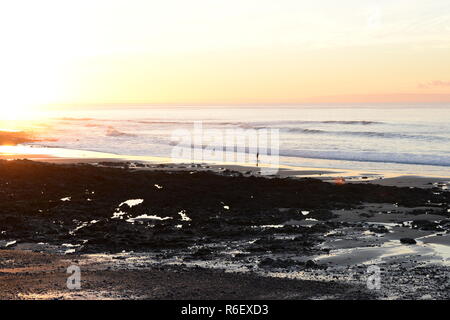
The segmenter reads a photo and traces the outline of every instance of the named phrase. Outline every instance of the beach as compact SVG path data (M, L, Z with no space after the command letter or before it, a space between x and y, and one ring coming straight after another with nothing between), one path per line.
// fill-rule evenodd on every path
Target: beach
M180 1L84 1L3 1L0 5L1 46L0 63L0 300L126 300L131 309L115 301L106 309L134 310L137 305L168 318L279 318L282 313L302 316L311 300L339 300L339 307L319 308L315 301L310 309L359 314L344 300L383 300L450 300L450 62L450 1L348 1L343 5L335 1Z
M116 160L92 161L56 159L53 163L24 160L0 161L1 204L0 211L1 298L8 299L265 299L448 299L450 258L449 178L403 176L387 177L353 176L337 178L338 172L323 170L281 170L278 176L260 177L256 168L202 164L162 164ZM73 290L67 289L67 267L77 265L81 271L81 289ZM380 287L370 289L368 283L373 265L379 269Z

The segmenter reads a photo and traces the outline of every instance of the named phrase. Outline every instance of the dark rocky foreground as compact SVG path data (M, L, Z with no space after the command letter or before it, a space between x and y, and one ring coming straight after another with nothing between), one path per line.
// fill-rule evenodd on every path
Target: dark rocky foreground
M103 292L104 296L80 294L80 298L255 298L293 298L360 298L379 297L380 293L368 292L365 287L367 262L389 250L410 246L417 247L407 256L399 250L400 259L382 259L381 270L390 270L385 275L386 290L381 297L416 298L434 292L437 298L448 298L448 266L439 264L441 257L429 253L426 241L443 244L448 243L450 224L449 213L450 193L436 187L427 189L390 187L371 184L333 184L314 179L306 179L247 176L228 170L220 171L150 170L144 166L113 165L116 167L80 164L50 164L22 160L18 161L0 161L0 249L0 257L11 255L0 267L2 297L17 298L18 290L28 283L33 294L41 293L44 298L58 297L59 293L48 295L50 288L64 289L66 262L60 263L62 258L84 261L83 276L89 280L85 288ZM42 251L43 245L62 249L62 257L33 256L28 262L20 266L21 255L30 256L17 248ZM273 278L273 273L282 272L284 277L292 273L306 272L308 280ZM88 253L107 253L108 263L85 259ZM213 269L240 271L232 274ZM440 266L429 266L432 258ZM213 282L218 284L212 292L209 286ZM34 277L35 270L42 270L39 277ZM145 289L156 285L159 291ZM354 253L347 253L348 248L355 248ZM427 240L418 240L425 235Z
M286 221L312 218L325 221L333 217L331 209L348 209L358 207L362 202L379 203L396 203L401 206L410 207L434 204L437 213L447 214L450 193L437 193L431 190L352 184L336 185L312 179L268 179L260 177L243 177L231 172L224 176L210 172L194 172L180 171L168 172L100 167L89 165L58 165L25 161L0 161L0 239L22 242L35 242L80 244L79 252L119 252L123 250L158 250L172 248L185 248L210 242L245 239L251 235L261 237L249 248L254 252L270 250L308 252L317 240L316 236L334 228L334 223L324 223L308 228L300 226L285 226L276 233L298 234L293 240L288 241L272 239L273 229L258 226L277 225ZM122 203L131 199L143 199L142 203L131 207ZM208 249L193 251L194 255L206 256L213 252ZM132 223L126 220L142 216L158 216L154 219L137 219ZM115 212L124 213L118 218L112 218ZM311 212L306 216L299 213L306 210ZM183 220L181 212L189 218Z

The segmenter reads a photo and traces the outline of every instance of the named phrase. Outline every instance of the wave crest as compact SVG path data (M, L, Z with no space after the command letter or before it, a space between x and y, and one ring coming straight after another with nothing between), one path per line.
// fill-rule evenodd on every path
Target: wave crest
M108 127L107 131L106 132L106 136L115 137L120 137L127 136L132 137L136 135L124 132L118 130L113 127Z

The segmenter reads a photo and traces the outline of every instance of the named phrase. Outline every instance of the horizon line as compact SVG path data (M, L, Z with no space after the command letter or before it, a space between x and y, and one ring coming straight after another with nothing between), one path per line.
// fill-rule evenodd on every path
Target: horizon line
M272 106L276 105L291 106L319 105L330 104L338 105L345 104L370 104L374 103L391 104L421 104L425 103L440 104L450 103L450 94L426 94L404 93L402 94L369 94L347 95L336 95L312 97L304 100L294 101L260 101L238 102L226 101L194 102L156 102L134 101L112 102L105 102L53 103L43 105L46 107L109 107L134 106L138 107L153 106L179 106L177 107L208 106L212 107L219 106Z

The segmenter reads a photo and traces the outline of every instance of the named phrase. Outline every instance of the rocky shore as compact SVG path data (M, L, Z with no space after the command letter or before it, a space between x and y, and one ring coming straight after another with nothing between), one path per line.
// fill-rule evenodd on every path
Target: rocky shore
M66 275L63 269L74 262L84 266L87 291L77 292L79 298L108 298L108 294L89 296L87 288L98 286L98 291L110 293L110 298L289 298L299 299L340 298L358 299L377 298L448 298L450 195L444 184L431 185L427 188L398 187L356 183L330 183L308 178L267 178L230 170L215 172L207 170L152 170L145 165L113 164L51 164L23 160L19 161L0 161L0 244L2 288L0 294L2 298L43 298L77 298L64 288ZM377 265L382 270L382 287L378 290L367 290L367 267ZM39 274L43 284L34 283L27 289L27 272ZM219 289L212 297L206 286L214 278ZM31 255L30 262L20 266L32 269L15 269L23 257L19 255ZM159 286L161 290L149 292L140 282ZM48 257L37 264L51 273L33 268L43 256ZM185 285L182 291L171 290L176 284ZM55 288L48 287L45 283L53 283ZM130 278L125 290L123 282Z

